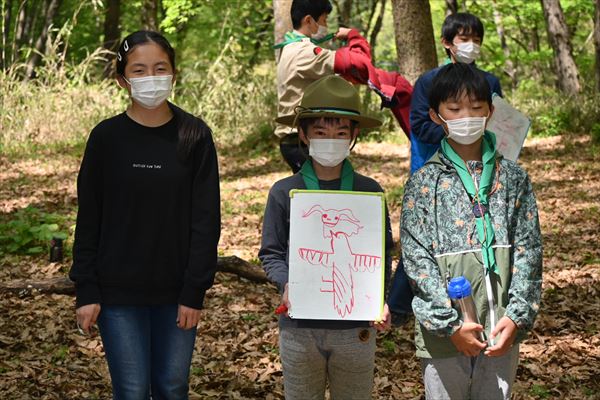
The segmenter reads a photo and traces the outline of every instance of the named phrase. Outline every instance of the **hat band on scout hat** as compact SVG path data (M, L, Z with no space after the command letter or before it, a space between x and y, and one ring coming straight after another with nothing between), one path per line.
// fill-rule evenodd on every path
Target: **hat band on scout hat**
M329 118L333 112L337 117L350 116L360 116L360 112L355 111L351 110L338 108L334 107L322 108L308 108L300 106L295 107L295 117L292 126L297 126L298 120L302 118L302 114L312 113L310 117L314 118L318 118L321 116L313 114L326 113ZM323 118L327 117L324 114L322 117Z
M348 115L360 116L360 112L352 110L333 107L329 107L325 108L303 108L306 110L316 113L324 112L325 113L332 113L332 112L337 114ZM298 108L302 106L297 107Z
M360 104L360 96L354 86L344 79L335 75L329 75L310 84L306 88L300 105L295 108L293 114L278 117L276 121L282 124L295 127L300 119L311 118L347 118L357 122L360 128L373 128L381 125L381 121L375 118L364 116L359 112Z

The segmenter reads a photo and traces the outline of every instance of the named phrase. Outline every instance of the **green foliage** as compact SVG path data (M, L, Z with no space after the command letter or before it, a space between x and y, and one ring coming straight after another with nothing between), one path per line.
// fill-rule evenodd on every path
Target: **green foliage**
M220 146L240 146L254 154L272 150L273 118L276 114L275 62L272 49L274 22L272 12L272 0L160 0L158 13L160 28L176 48L178 76L174 99L177 104L205 119L213 130ZM42 27L42 11L35 10L37 21L25 43L14 43L19 1L13 2L6 49L9 66L0 76L0 109L11 111L0 114L0 150L6 152L27 151L44 146L81 144L93 126L103 119L122 111L128 103L127 94L110 81L100 79L108 53L100 49L107 4L99 0L63 0L51 30L41 66L36 69L36 80L24 81L25 62L32 53L32 47ZM556 93L552 51L548 40L540 1L516 0L497 0L493 2L459 1L461 11L469 11L479 16L485 24L485 37L479 66L501 78L506 98L533 119L532 134L537 135L553 135L567 131L590 132L597 143L600 101L590 86L594 79L594 48L589 36L593 25L594 0L560 0L571 35L574 54L585 90L579 99L565 99ZM382 129L366 133L365 140L401 142L404 138L389 110L380 110L378 97L361 87L365 111L384 120ZM396 68L396 53L391 1L387 1L382 25L374 52L378 67L392 70ZM369 37L380 8L374 0L354 0L348 23ZM145 12L143 0L133 0L121 3L120 28L123 36L140 28L141 16ZM517 73L514 81L505 73L507 56L501 47L494 17L494 3L502 18L509 52ZM439 60L445 59L445 53L438 40L446 9L443 1L430 1L434 32ZM337 10L338 2L329 18L329 31L335 31L341 20Z
M396 349L397 349L397 345L395 341L387 339L384 339L381 344L386 353L392 354L395 353Z
M533 384L530 390L530 394L538 398L545 399L550 397L551 395L550 391L548 389L545 385Z
M509 101L532 119L531 136L551 136L566 133L564 132L586 133L590 132L594 139L594 126L600 125L600 94L593 92L593 88L588 88L577 98L567 98L552 87L540 85L532 80L521 81L520 86L512 92L512 96Z
M0 113L0 148L3 152L28 151L37 145L45 146L60 143L74 143L81 142L96 123L107 116L123 110L125 97L112 81L98 81L97 77L100 67L105 61L106 50L98 49L89 54L81 61L71 62L67 60L70 39L73 34L74 22L70 21L61 28L51 30L42 64L36 70L36 80L23 81L25 64L14 64L6 71L0 74L0 109L11 111Z
M213 130L214 135L219 142L227 144L238 143L256 133L265 130L265 123L272 128L272 119L276 112L276 92L273 68L268 65L260 65L250 70L245 66L237 62L236 49L240 44L232 37L221 50L220 54L207 69L200 67L186 70L181 77L181 88L177 92L176 99L183 108L195 114L202 116Z
M243 314L241 315L241 319L246 322L251 322L257 320L258 318L256 314L249 313L247 314Z
M69 352L69 350L67 346L60 346L59 348L55 350L52 359L55 364L60 364L64 361L65 361Z
M389 208L393 209L401 206L404 193L404 186L388 186L386 193L386 200Z
M18 210L8 222L0 225L0 255L4 253L21 254L39 254L45 252L50 241L53 238L67 239L68 236L64 227L67 218L56 214L44 212L31 206L25 208Z
M199 1L185 0L162 0L165 15L160 26L179 51L180 62L184 69L198 66L202 69L209 67L212 61L222 53L222 49L234 39L235 45L233 49L238 62L250 67L264 60L273 56L271 46L273 39L273 21L271 0L203 0Z

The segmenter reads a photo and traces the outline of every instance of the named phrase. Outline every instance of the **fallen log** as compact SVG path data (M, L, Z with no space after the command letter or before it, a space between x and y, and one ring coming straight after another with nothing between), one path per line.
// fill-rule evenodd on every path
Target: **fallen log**
M34 291L38 293L72 295L76 294L73 282L67 277L56 277L42 280L15 280L7 282L0 282L0 293L7 292L17 293L21 295L25 295ZM268 281L265 273L263 269L236 256L226 256L224 257L218 257L217 266L217 271L234 274L257 283L267 283Z
M251 263L236 256L225 256L223 257L218 257L217 266L217 271L235 274L251 281L259 283L265 283L269 282L265 273L261 267Z

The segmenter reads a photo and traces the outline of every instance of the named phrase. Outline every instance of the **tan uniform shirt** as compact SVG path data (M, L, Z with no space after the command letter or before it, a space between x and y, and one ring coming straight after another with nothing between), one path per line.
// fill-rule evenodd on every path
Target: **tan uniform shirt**
M304 90L311 83L323 77L334 73L334 69L335 51L322 48L316 51L314 50L319 47L312 43L308 37L296 42L287 45L282 49L277 69L278 111L278 116L290 115L294 113L294 109L300 104ZM291 128L285 125L277 124L275 134L281 138L293 131Z

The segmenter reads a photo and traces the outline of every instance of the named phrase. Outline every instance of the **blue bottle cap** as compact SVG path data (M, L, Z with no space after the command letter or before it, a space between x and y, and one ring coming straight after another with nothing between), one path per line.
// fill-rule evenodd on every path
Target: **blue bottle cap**
M470 282L463 276L452 278L448 285L448 293L450 298L455 299L459 299L470 296L472 291Z

